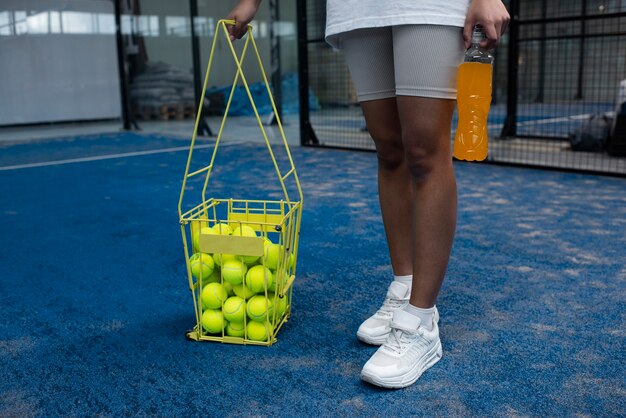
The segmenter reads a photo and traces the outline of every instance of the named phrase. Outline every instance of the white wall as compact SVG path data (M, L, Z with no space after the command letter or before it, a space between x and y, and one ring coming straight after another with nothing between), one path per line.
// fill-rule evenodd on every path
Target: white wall
M2 96L0 103L0 125L114 118L120 117L120 95L115 36L110 25L114 10L112 2L87 0L48 1L44 0L3 0L0 5L0 85ZM86 12L80 15L72 14L74 12ZM7 24L7 17L12 20Z

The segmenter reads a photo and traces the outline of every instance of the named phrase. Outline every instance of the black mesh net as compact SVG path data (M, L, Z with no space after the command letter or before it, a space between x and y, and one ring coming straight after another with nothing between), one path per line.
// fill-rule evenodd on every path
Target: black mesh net
M626 1L576 0L527 0L505 2L509 8L518 8L519 19L511 22L510 29L502 38L495 54L492 104L488 124L490 147L488 161L599 172L622 175L626 174L626 118L626 108L620 106L620 82L626 79ZM311 107L308 117L321 146L361 149L373 149L342 52L334 51L324 40L325 18L325 2L303 0L306 4L308 77ZM451 139L457 122L455 114L452 125ZM513 103L507 102L508 95L518 98ZM515 63L517 67L517 78L514 71Z

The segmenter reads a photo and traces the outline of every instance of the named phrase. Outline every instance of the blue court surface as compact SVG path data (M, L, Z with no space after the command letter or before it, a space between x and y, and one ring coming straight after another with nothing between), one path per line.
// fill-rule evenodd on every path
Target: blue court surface
M626 416L626 184L623 179L471 163L456 163L459 195L459 221L447 278L438 301L444 357L413 386L400 390L383 390L359 381L360 368L376 349L357 342L355 330L382 302L391 274L377 198L375 154L371 153L295 147L292 151L305 196L292 315L270 348L187 341L183 335L196 322L187 277L176 209L190 141L186 139L123 133L46 141L0 145L0 222L0 416L279 416ZM228 162L211 192L218 194L262 195L276 181L272 172L261 168L267 159L265 146L257 143L224 144L219 153Z

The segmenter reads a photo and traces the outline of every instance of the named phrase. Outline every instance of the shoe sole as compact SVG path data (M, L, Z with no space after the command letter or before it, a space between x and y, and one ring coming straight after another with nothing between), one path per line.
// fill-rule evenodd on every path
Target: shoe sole
M357 331L356 335L359 340L364 343L371 345L379 346L385 343L389 333L384 334L380 336L372 337ZM437 310L435 313L435 322L439 323L440 318Z
M442 348L441 343L439 340L422 360L416 363L412 369L404 375L391 378L381 378L364 371L361 372L361 378L362 380L374 385L385 388L394 389L404 388L413 384L419 379L424 372L438 362L442 356Z
M370 345L374 345L379 346L385 343L386 340L389 333L376 337L371 337L367 335L357 332L357 337L360 341Z

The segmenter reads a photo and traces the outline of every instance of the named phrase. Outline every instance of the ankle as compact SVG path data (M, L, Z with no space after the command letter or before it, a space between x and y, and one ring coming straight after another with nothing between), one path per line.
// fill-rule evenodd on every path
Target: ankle
M400 282L406 286L410 289L412 286L413 275L395 275L394 273L394 281Z
M413 305L410 303L404 307L404 311L413 315L420 319L420 326L424 328L429 331L432 331L434 322L435 312L435 306L428 308L420 308Z

